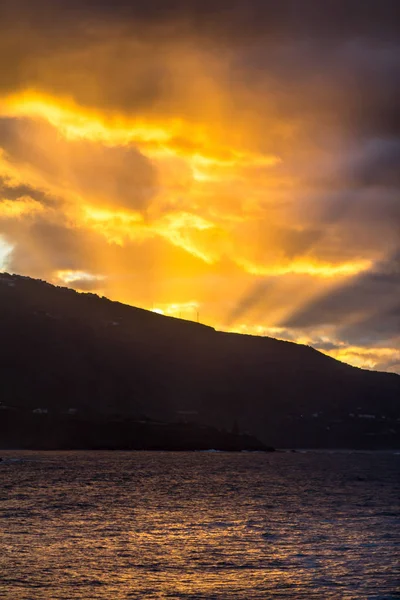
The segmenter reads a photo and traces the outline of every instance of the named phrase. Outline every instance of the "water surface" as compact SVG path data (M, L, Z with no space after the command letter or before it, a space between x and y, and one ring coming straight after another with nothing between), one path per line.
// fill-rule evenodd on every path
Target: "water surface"
M399 598L400 520L399 456L394 453L280 453L268 454L112 452L12 452L2 452L3 460L0 466L0 597L4 600L49 600L153 598L230 599L244 600L278 598L384 600Z

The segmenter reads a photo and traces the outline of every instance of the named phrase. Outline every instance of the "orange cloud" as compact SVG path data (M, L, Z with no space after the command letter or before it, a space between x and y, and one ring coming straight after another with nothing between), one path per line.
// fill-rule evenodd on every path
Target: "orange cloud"
M349 133L340 125L340 116L348 114L336 86L325 79L325 86L306 79L292 83L293 73L280 76L273 58L264 58L268 66L252 78L236 60L234 45L218 53L216 40L208 48L191 33L172 41L165 32L128 35L123 26L113 23L106 36L99 25L61 50L54 42L54 52L35 52L39 39L35 32L26 32L33 54L21 61L22 82L2 88L0 99L0 177L7 181L8 195L0 193L0 229L5 241L0 244L0 264L77 288L100 290L113 298L135 303L165 314L195 319L198 310L209 325L262 335L288 335L280 323L319 297L330 294L371 270L376 261L396 249L393 222L368 222L351 197L342 198L341 190L351 191L341 156L347 149ZM394 348L363 353L356 345L336 338L340 325L319 330L291 329L292 339L305 343L337 344L330 355L373 368L396 354ZM51 204L21 192L26 185L52 198ZM355 321L363 316L361 310L350 317ZM333 105L338 116L331 118Z

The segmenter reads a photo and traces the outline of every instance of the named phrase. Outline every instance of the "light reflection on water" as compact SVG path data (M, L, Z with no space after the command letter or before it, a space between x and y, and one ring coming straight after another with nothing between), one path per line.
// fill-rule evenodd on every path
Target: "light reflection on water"
M81 452L38 453L2 452L4 460L0 465L0 597L5 600L166 598L231 599L306 598L381 599L398 598L400 537L399 476L400 457L393 454L371 453L246 454Z

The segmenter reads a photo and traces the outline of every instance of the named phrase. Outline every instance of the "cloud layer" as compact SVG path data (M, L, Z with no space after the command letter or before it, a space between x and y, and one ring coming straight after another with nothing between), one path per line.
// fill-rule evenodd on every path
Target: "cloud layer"
M108 295L113 298L193 319L194 305L203 320L215 326L305 342L353 364L400 371L400 325L399 320L400 202L399 197L400 119L396 100L400 91L399 7L397 2L329 1L284 2L207 0L130 2L124 1L4 0L0 12L0 267Z

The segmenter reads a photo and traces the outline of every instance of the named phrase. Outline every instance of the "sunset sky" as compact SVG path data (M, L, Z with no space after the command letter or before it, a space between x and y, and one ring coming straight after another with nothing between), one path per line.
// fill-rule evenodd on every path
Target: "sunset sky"
M281 0L180 0L2 0L0 7L0 270L32 276L175 316L200 321L220 329L304 342L344 361L369 368L400 372L400 3L396 0Z

